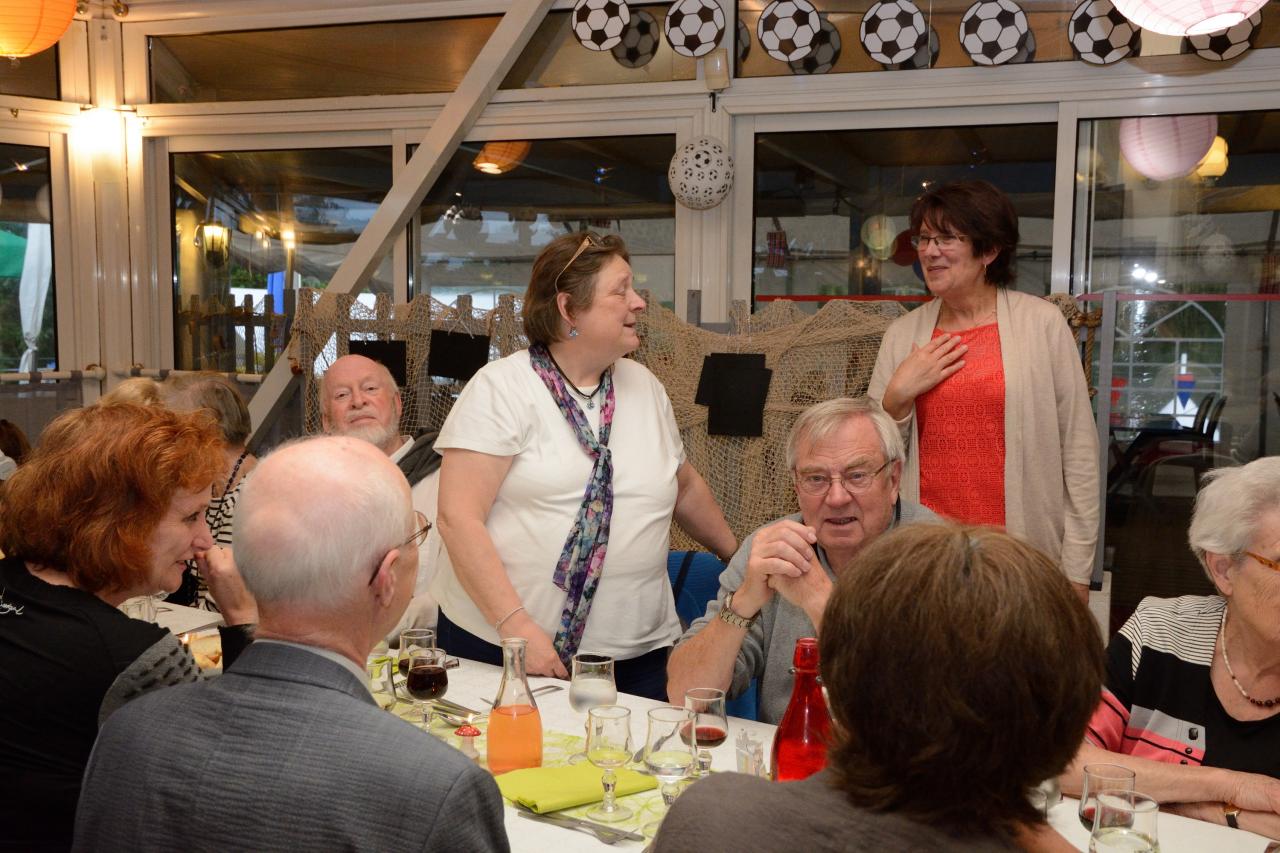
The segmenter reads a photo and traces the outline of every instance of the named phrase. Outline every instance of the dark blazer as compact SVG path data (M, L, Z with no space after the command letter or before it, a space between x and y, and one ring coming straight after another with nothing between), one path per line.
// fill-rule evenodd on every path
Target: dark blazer
M457 751L393 715L379 709L360 680L337 663L303 649L263 641L252 645L226 674L206 682L164 689L130 702L111 717L101 730L86 772L76 820L74 850L187 851L388 851L393 850L508 851L501 796L491 776Z

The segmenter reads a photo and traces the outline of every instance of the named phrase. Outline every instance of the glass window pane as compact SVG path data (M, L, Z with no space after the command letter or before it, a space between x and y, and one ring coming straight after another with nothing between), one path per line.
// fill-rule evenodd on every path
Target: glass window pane
M439 301L452 304L460 294L472 294L476 308L492 308L500 293L524 294L537 253L557 235L586 228L620 235L628 244L636 289L649 289L659 301L671 308L674 296L674 200L667 181L667 166L676 149L674 135L464 143L425 199L421 211L418 293L429 292ZM476 164L490 162L503 171L492 175L481 171Z
M0 371L57 370L56 318L50 197L49 148L0 143L0 346Z
M19 59L3 59L0 63L0 94L57 100L60 96L59 71L56 45L37 54Z
M471 17L152 37L150 41L151 98L156 103L263 100L393 94L453 92L497 24L499 16Z
M571 27L571 12L552 12L547 15L502 85L503 89L536 88L616 83L664 82L696 79L696 60L677 54L663 36L663 29L668 7L663 5L630 5L631 20L619 44L610 50L598 51L588 49L578 41Z
M325 288L389 189L392 178L390 147L353 148L172 154L174 222L175 363L181 369L210 369L253 373L263 372L285 344L281 314L286 308L286 292L301 287ZM390 253L383 259L368 288L370 292L393 292L393 264ZM248 298L251 311L242 310Z
M792 62L779 61L765 52L758 38L758 25L766 3L759 0L739 0L738 14L749 36L749 47L738 49L738 76L749 77L801 74L907 70L928 68L977 66L959 36L961 25L974 0L937 0L918 4L921 13L920 30L909 25L905 30L893 20L888 20L882 43L885 55L907 57L896 66L885 66L872 57L859 39L864 19L877 0L827 0L817 3L822 30L815 40L818 46L809 56ZM1068 24L1080 0L1039 0L1020 4L1025 13L1027 37L1022 38L1018 26L1002 29L997 39L979 40L977 49L994 40L1013 52L999 63L1009 65L1028 62L1079 61L1068 39ZM1193 52L1184 39L1142 31L1137 55L1152 56ZM1263 15L1253 40L1254 47L1280 46L1280 17ZM1188 57L1189 66L1203 70L1213 61ZM874 17L867 26L874 38L881 31ZM994 48L988 48L997 60L1004 55ZM1248 39L1233 30L1233 37ZM927 44L922 34L929 33Z
M797 298L810 308L833 296L923 297L927 294L915 254L908 241L910 206L926 184L970 178L987 179L1010 195L1019 214L1018 289L1039 294L1049 293L1056 130L1053 124L1034 124L758 134L756 138L755 183L754 296L758 303L770 298Z

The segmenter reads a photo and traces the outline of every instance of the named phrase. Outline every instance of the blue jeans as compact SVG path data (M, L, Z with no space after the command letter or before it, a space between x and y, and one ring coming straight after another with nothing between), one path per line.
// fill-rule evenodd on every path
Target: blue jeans
M620 692L641 696L663 702L667 701L666 688L666 666L671 647L662 647L634 658L615 661L615 681ZM489 643L451 622L441 609L436 630L438 645L452 655L502 667L502 650L500 646Z

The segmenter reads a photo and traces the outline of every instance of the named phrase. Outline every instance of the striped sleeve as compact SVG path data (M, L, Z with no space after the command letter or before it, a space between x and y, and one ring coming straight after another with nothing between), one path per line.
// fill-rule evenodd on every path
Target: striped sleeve
M1124 733L1129 721L1134 680L1140 659L1141 647L1131 641L1127 633L1123 630L1114 636L1108 647L1105 682L1100 702L1086 730L1086 738L1096 746L1114 752L1121 752ZM1135 614L1130 623L1139 617Z

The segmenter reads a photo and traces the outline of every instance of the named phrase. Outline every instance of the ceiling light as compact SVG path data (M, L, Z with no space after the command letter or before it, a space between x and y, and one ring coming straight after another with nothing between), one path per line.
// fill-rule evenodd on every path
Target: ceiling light
M473 167L485 174L497 175L506 173L521 165L531 148L531 142L527 141L486 142L473 162Z
M1182 36L1215 33L1225 30L1245 20L1266 5L1267 0L1113 0L1114 7L1132 23L1146 30L1167 35Z

